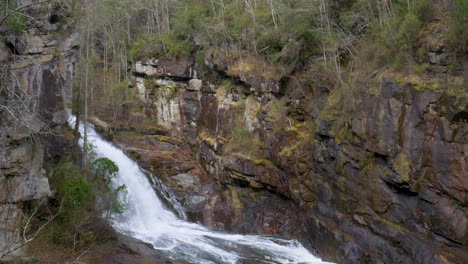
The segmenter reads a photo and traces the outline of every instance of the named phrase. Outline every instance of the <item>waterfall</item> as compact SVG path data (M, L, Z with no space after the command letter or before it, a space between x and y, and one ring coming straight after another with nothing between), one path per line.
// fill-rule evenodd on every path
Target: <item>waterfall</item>
M150 182L153 187L153 188L159 195L162 198L169 203L170 207L174 210L178 217L182 219L182 220L186 220L187 216L183 207L179 202L174 195L164 183L158 178L154 175L150 173L146 172L149 176L149 178Z
M248 263L308 263L312 264L325 263L305 249L298 241L266 236L228 234L211 231L198 224L188 222L179 218L172 212L166 208L154 191L153 186L157 188L165 188L162 182L153 178L151 183L139 166L122 151L106 141L95 132L94 127L90 124L88 134L89 140L92 144L98 157L106 157L114 161L119 167L119 175L115 180L114 184L119 185L126 184L128 192L127 196L128 202L123 214L114 217L112 224L116 230L123 232L141 240L150 243L164 255L173 259L203 264L229 263L233 264ZM75 123L73 116L69 121L70 125ZM174 205L175 209L180 212L179 205ZM166 189L159 193L168 193ZM174 198L169 195L169 202Z

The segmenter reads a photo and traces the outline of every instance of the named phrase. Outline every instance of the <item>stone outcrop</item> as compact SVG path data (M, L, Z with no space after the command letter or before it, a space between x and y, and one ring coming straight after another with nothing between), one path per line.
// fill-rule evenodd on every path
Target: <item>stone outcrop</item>
M384 78L374 95L369 95L347 113L331 91L316 89L306 98L293 80L275 78L277 83L271 86L264 75L255 78L264 85L242 76L248 67L236 71L219 62L207 63L214 68L239 79L243 85L214 85L205 80L195 79L166 86L146 77L140 91L146 100L132 110L145 113L152 123L166 126L166 134L189 143L193 151L183 150L185 158L198 160L200 168L190 172L176 169L169 173L161 169L176 164L180 164L180 157L171 160L156 158L158 165L144 160L143 149L175 149L146 136L135 157L180 192L181 200L187 207L193 220L201 222L212 229L251 233L287 234L300 238L308 247L327 259L343 263L463 263L468 261L466 194L468 188L466 174L468 133L466 96L452 97L440 92L419 89ZM166 115L167 111L178 115Z
M149 59L145 61L137 61L135 64L134 73L148 77L170 77L186 79L195 78L197 77L197 73L194 67L194 62L189 59Z
M205 60L205 64L216 71L226 73L229 77L238 79L249 86L252 92L257 94L264 93L269 93L277 95L281 95L283 92L284 84L287 79L288 78L284 77L285 73L267 64L262 60L256 58L250 54L246 54L238 58L230 58L218 53L222 51L213 50L207 53Z
M142 263L149 264L190 264L187 262L183 262L171 260L170 258L164 257L163 258L162 253L155 249L152 245L131 237L123 235L118 235L118 239L117 252L113 252L110 256L106 257L102 264L138 264Z
M131 85L141 102L123 105L120 121L92 119L102 133L135 158L145 170L158 176L174 189L192 221L200 222L212 229L233 232L288 235L299 239L309 248L324 258L341 263L468 263L467 189L468 100L466 96L452 97L440 92L422 89L383 78L376 91L351 108L341 105L335 94L327 89L316 88L306 96L297 82L252 57L225 58L214 51L207 54L205 64L222 79L230 80L227 84L216 80L201 80L193 59L153 59L137 62L132 70L135 78ZM78 42L64 1L54 1L44 9L33 5L24 10L28 15L27 28L20 34L12 34L0 43L0 69L7 72L0 91L0 224L0 256L23 243L20 232L28 205L33 201L50 195L50 187L43 168L45 159L60 156L67 140L56 136L66 121L71 101L71 83L74 72ZM121 250L109 257L109 263L169 262L144 243L122 236L119 240ZM448 58L434 45L429 49L428 60L434 66L445 66ZM21 4L29 4L31 0L17 0ZM58 132L44 137L44 132Z
M78 43L76 35L72 34L72 21L67 16L70 8L62 1L53 1L49 3L30 5L20 11L27 13L27 25L25 30L20 33L11 33L5 38L0 39L0 65L4 73L0 93L0 163L0 256L23 243L20 233L23 224L27 206L31 201L46 197L51 194L47 177L43 168L45 158L59 155L64 149L56 150L62 145L56 144L60 139L60 126L65 125L71 105L71 91ZM19 6L28 5L33 1L16 1ZM58 10L61 15L55 19L50 19ZM48 143L51 139L57 148ZM48 137L51 133L55 136Z

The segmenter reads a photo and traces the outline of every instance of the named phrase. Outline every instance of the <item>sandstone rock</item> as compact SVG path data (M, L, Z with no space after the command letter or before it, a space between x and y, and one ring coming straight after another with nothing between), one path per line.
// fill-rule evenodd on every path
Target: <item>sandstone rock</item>
M191 91L200 91L202 87L203 83L203 81L198 79L193 79L189 81L189 85L188 85L187 89Z
M140 74L144 74L150 76L155 74L159 72L158 71L157 68L152 66L153 65L146 65L141 62L136 62L135 67L135 72L139 73Z
M35 54L42 53L44 50L44 43L45 41L41 36L25 34L24 35L16 37L12 42L12 44L17 52L20 54L24 55L29 54Z
M266 94L270 93L280 95L283 93L281 84L285 81L284 74L280 72L261 61L256 59L255 56L247 55L250 59L246 60L239 59L233 61L215 50L214 53L210 52L209 51L205 59L205 63L214 70L222 72L232 77L237 78L248 85L253 92L259 94Z
M11 53L3 41L0 41L0 62L3 61L5 61L9 59L11 55Z
M13 70L25 68L35 65L50 62L54 57L54 55L50 54L46 54L48 55L40 55L29 57L20 57L16 62L11 65L11 67Z
M60 46L60 48L63 52L68 53L73 50L78 48L80 44L79 36L81 36L77 33L72 33L69 37L65 39L65 41L58 43Z
M97 132L101 133L107 140L112 140L113 134L113 132L111 128L108 124L97 117L95 116L93 116L89 118L89 122L91 122L94 126Z
M195 77L195 73L193 69L194 64L192 60L188 59L150 59L144 62L140 61L136 62L134 70L137 74L148 76L161 77L167 77L182 78L186 79L190 78Z
M4 149L0 149L0 153L2 153L3 157L0 161L0 202L16 202L27 201L32 199L36 199L48 196L50 192L47 178L45 178L43 168L42 170L44 149L42 145L34 145L26 142L17 147L12 147Z
M158 124L168 127L176 127L178 123L179 124L181 119L180 112L180 105L178 100L170 100L160 99L158 103L154 104L157 106L157 118Z

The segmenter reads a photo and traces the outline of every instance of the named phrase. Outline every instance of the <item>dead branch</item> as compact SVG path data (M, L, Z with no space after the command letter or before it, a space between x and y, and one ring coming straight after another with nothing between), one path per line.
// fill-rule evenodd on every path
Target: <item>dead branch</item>
M7 14L0 20L0 27L12 13L17 13L21 10L30 6L38 4L41 4L52 1L50 0L43 0L45 1L34 2L21 6L13 10L7 11L9 10L6 10ZM21 13L21 14L25 15L22 13Z

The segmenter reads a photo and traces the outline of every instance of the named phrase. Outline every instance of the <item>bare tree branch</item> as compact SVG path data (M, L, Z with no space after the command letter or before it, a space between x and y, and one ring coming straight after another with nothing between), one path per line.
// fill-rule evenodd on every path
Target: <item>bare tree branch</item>
M50 0L43 0L45 1L34 2L21 6L13 10L6 10L7 14L0 20L0 27L12 13L17 12L23 9L33 5L46 3L52 1ZM24 15L23 12L22 14Z

